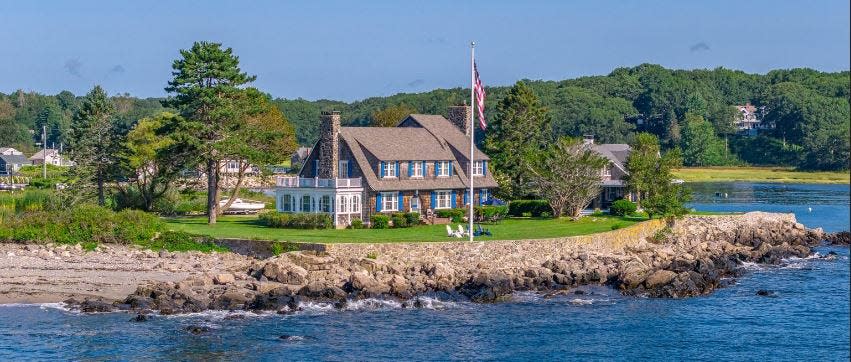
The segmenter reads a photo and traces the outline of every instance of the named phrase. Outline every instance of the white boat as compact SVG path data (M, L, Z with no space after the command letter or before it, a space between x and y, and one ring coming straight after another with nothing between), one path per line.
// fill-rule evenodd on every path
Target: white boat
M265 208L265 203L248 200L243 200L237 197L227 210L224 211L224 213L235 214L248 214L255 213ZM228 199L224 199L219 202L219 206L224 207L229 200Z

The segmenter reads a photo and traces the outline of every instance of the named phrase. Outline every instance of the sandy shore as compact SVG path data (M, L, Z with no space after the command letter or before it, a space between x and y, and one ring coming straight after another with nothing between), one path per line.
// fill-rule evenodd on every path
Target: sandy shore
M151 281L177 282L195 274L244 271L252 259L232 253L217 253L207 254L196 252L181 253L155 252L130 246L114 245L100 247L98 251L87 252L76 246L49 246L0 243L0 304L17 303L39 303L60 302L70 298L81 299L99 297L111 300L120 299L135 291L138 285Z

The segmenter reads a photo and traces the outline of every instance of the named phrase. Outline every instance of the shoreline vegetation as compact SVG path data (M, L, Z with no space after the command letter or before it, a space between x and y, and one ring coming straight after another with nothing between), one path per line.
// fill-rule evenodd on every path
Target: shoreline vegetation
M825 184L851 184L851 174L848 170L842 171L798 171L792 168L782 167L753 167L737 166L735 167L686 167L672 170L673 176L688 183L705 182L755 182L780 183Z

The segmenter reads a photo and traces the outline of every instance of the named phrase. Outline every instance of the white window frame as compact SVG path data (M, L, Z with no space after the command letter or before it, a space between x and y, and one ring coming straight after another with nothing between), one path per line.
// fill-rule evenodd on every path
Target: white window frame
M474 161L473 164L473 175L476 176L483 176L484 174L484 170L483 161Z
M419 197L415 196L410 199L409 207L409 211L412 212L419 212L420 210L420 206ZM413 207L416 205L416 208Z
M423 166L423 162L419 162L419 161L416 162L412 161L412 165L411 168L412 172L411 177L414 178L422 178L424 177Z
M383 178L396 178L398 174L397 175L396 162L394 161L386 161L388 162L384 162L384 174Z
M349 196L350 208L349 206L350 213L360 213L361 211L360 195L353 195Z
M481 189L480 194L479 192L480 197L479 204L483 204L485 202L489 200L489 190L487 189Z
M300 202L301 212L307 213L308 212L313 212L314 210L313 211L315 204L314 197L308 194L306 194L301 196ZM308 201L307 209L305 209L305 202L306 198Z
M610 178L611 176L611 166L609 165L605 165L607 166L604 166L602 171L601 172L601 176L604 178Z
M290 194L284 194L281 198L281 205L282 203L281 210L283 212L294 212L294 197Z
M398 211L398 192L382 192L382 207L381 211L383 212Z
M338 178L348 178L348 170L349 160L340 160L338 164Z
M435 193L436 206L435 204L434 207L436 209L452 209L452 204L451 200L452 196L452 191L448 190L437 190Z
M450 161L437 161L437 166L435 171L435 175L438 177L449 177L449 167Z
M333 208L332 197L329 195L323 195L318 198L318 207L317 211L325 213L329 213L332 212Z

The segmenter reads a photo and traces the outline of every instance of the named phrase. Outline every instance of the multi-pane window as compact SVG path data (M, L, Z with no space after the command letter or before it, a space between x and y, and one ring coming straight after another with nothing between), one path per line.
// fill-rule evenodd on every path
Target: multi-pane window
M423 177L423 163L418 161L411 161L411 177Z
M398 211L398 193L394 192L390 192L386 193L382 193L382 211Z
M329 195L325 195L320 197L319 202L319 211L321 212L325 212L327 213L331 211L331 198Z
M348 178L349 176L349 169L348 171L349 161L347 160L340 160L338 164L338 178Z
M282 196L281 201L282 206L281 209L284 212L290 212L294 211L294 199L292 195L286 194Z
M304 212L312 212L312 197L309 195L303 195L302 198L301 211Z
M473 175L477 176L481 176L484 175L484 170L483 161L474 161L473 164Z
M396 162L384 162L383 165L383 177L387 178L388 177L397 177L397 173Z
M611 168L608 166L604 166L602 170L601 171L601 177L605 179L610 179L611 177Z
M450 175L449 172L450 162L448 161L438 161L436 164L435 175L441 177L447 177Z
M411 212L418 212L419 210L419 198L417 197L412 197L410 200L410 208Z
M354 213L358 213L361 211L360 196L358 195L352 195L350 199L350 212Z
M436 191L436 204L435 209L446 209L451 208L451 198L452 194L451 191Z

